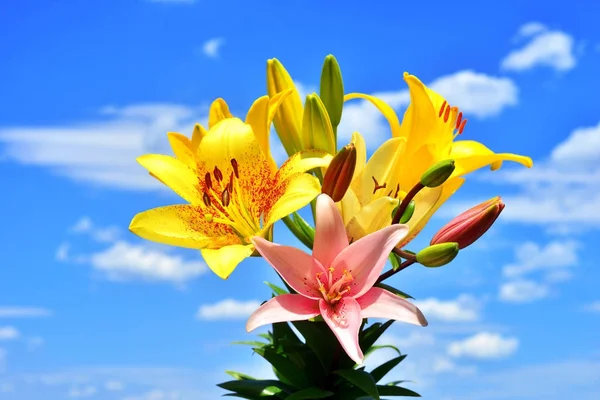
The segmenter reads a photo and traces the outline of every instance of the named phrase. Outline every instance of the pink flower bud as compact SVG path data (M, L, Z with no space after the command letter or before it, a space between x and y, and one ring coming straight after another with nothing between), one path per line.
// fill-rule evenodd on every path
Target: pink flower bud
M459 249L462 249L470 245L481 237L493 224L498 217L505 206L500 197L495 197L464 212L452 220L442 228L435 234L430 243L432 245L447 242L455 242L459 244Z

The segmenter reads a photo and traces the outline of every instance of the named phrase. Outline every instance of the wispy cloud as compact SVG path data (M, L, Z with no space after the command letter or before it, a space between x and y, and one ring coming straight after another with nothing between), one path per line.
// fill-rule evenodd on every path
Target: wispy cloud
M452 342L448 347L448 354L453 357L468 357L482 359L493 359L506 357L513 354L519 348L519 340L514 337L505 337L495 333L485 332L481 332L463 340Z
M46 317L51 316L52 312L49 310L44 308L30 307L6 306L0 306L0 318L23 318Z
M248 317L260 306L261 302L257 300L243 301L232 299L225 299L221 301L213 304L207 304L200 306L196 315L196 318L206 320L220 320L243 319Z
M11 326L6 326L4 327L0 326L0 341L6 341L18 339L20 337L20 333L15 327Z
M526 303L546 298L550 293L550 289L548 285L531 280L521 279L510 281L501 284L499 288L499 299L502 301L512 303Z
M202 51L207 57L212 58L218 58L220 54L221 47L225 44L225 38L213 38L208 40L204 43L202 47Z
M454 300L442 300L435 298L431 298L415 301L415 303L427 317L443 321L474 321L478 320L481 307L481 301L476 299L472 295L462 294Z

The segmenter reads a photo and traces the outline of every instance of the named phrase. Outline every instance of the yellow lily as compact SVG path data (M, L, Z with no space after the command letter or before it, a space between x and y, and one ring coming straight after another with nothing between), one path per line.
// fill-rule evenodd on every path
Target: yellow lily
M390 223L392 211L398 203L419 180L424 171L436 163L446 159L454 159L456 168L450 179L437 188L424 188L415 198L415 213L409 222L410 232L400 245L406 244L421 231L431 216L464 182L463 175L488 165L495 169L499 168L504 160L515 161L527 167L532 167L532 158L508 153L495 153L477 141L453 141L463 131L466 121L456 107L451 107L442 96L427 87L416 77L405 73L404 78L409 87L411 101L401 125L395 112L390 106L378 98L364 94L354 93L345 96L345 101L356 98L368 100L380 110L390 125L392 138L383 143L366 164L366 149L362 137L355 133L353 137L359 159L351 188L341 205L349 237L361 237Z
M255 249L250 239L254 236L270 237L273 223L305 206L319 194L320 187L318 179L304 172L317 167L326 167L331 157L322 152L313 151L296 154L286 161L278 169L270 154L268 137L271 122L278 106L289 92L271 98L264 96L255 101L244 122L232 116L224 100L218 98L211 107L208 131L197 125L191 140L182 135L173 133L168 135L176 157L152 154L139 157L137 161L154 176L173 190L189 203L156 208L137 214L130 223L130 231L145 239L179 247L200 249L208 267L220 277L226 279L241 261L254 253Z

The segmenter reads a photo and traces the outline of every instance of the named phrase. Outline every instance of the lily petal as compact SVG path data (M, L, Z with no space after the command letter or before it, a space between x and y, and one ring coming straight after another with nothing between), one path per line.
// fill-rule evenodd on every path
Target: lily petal
M376 97L364 94L358 93L351 93L344 96L344 101L359 98L369 101L371 103L382 113L389 123L393 138L394 137L400 137L401 135L400 123L398 119L397 115L393 109L388 104L381 100Z
M307 205L320 193L320 184L316 177L306 174L299 174L291 179L278 185L272 189L274 195L278 196L278 199L264 218L266 225L274 224L275 222Z
M353 181L359 176L366 164L366 156L367 158L366 146L364 138L358 132L354 132L352 135L351 143L353 143L356 149L357 158L356 159L356 164L352 181Z
M316 227L313 250L313 256L326 268L330 265L338 254L349 245L345 227L341 216L332 199L326 195L318 195L316 203Z
M197 154L198 148L202 140L208 133L206 130L203 126L199 124L195 124L192 135L191 144L191 149L193 150L194 154Z
M317 272L325 273L325 269L312 256L307 254L301 250L293 247L276 244L268 241L261 237L256 236L251 239L255 248L263 257L295 291L306 297L313 299L317 299L322 298L317 285L316 278Z
M408 232L408 226L400 224L396 224L382 229L360 239L353 243L348 247L341 251L334 260L332 266L334 273L333 282L340 278L345 270L351 273L354 279L351 286L351 290L348 296L359 297L365 293L374 285L380 274L393 247L401 240L405 237Z
M333 308L323 299L319 300L319 304L320 312L324 320L330 328L349 357L358 364L362 363L364 356L359 344L358 335L362 321L360 314L360 307L356 300L351 297L343 297Z
M229 118L233 118L233 116L230 112L227 104L224 99L220 98L214 100L210 107L209 112L209 119L208 123L209 129L211 128L219 122L225 119Z
M342 216L345 225L347 226L350 222L353 217L358 213L361 208L361 206L357 196L353 189L350 186L341 201L336 204ZM352 237L351 235L347 237Z
M519 163L529 168L533 165L532 159L529 157L507 153L495 153L484 145L478 142L466 140L453 142L449 158L454 159L456 163L456 167L453 176L460 176L472 172L485 166L490 165L499 167L501 162L507 160Z
M189 138L179 133L169 132L167 134L169 142L174 153L177 159L181 161L185 164L193 168L196 168L195 153L192 149L192 144Z
M151 209L137 214L132 220L129 227L130 231L143 238L155 242L181 247L199 249L213 245L217 246L229 243L233 240L240 241L234 233L225 225L205 222L201 207L189 205L174 205Z
M312 300L298 294L282 294L271 299L257 309L249 318L246 324L246 329L248 333L260 326L279 322L307 320L320 314L319 305L318 301Z
M356 299L361 308L361 318L380 318L391 319L421 326L427 326L428 324L423 314L414 304L399 296L381 288L373 287L361 297Z
M391 224L392 220L392 213L394 209L398 204L398 200L385 196L377 199L369 203L355 212L346 225L347 236L355 240L357 240L371 233L382 229ZM345 196L342 202L347 197Z
M195 170L178 159L165 155L151 154L137 157L137 161L154 176L169 187L175 192L187 201L193 204L202 204L202 196L197 187L198 179Z
M252 245L234 244L236 245L227 245L218 249L202 249L201 253L208 267L217 275L223 279L227 279L229 276L238 265L238 264L253 253L254 249Z

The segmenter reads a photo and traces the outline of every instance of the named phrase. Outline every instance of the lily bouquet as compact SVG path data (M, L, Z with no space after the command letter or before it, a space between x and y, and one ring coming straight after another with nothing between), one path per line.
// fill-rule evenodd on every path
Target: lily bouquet
M274 295L250 316L245 326L248 332L262 325L272 325L268 333L259 335L263 340L246 342L272 366L277 379L260 380L239 372L227 371L234 379L219 385L231 396L248 399L379 399L383 396L420 396L401 385L402 381L382 383L382 379L407 356L395 347L374 344L395 320L426 327L426 316L408 300L411 296L383 282L414 263L436 268L451 262L461 250L485 234L505 206L498 196L455 217L432 238L429 246L415 253L403 248L422 230L435 211L462 186L466 174L486 166L497 170L506 159L531 168L531 158L512 154L496 154L478 141L454 140L463 133L467 120L461 112L411 74L403 74L410 93L410 103L400 124L397 114L380 98L358 93L344 94L342 75L335 57L328 55L323 65L319 94L309 94L303 103L290 75L277 59L267 61L267 94L254 101L244 121L232 115L224 99L214 100L209 111L208 130L197 123L190 138L178 133L167 133L175 157L153 154L138 157L138 161L153 176L182 197L187 203L156 208L135 215L129 230L147 240L199 250L210 270L225 280L246 257L261 255L282 279L282 287L269 283ZM367 160L365 138L355 131L349 143L338 144L337 131L346 101L359 98L370 102L386 117L392 134ZM273 224L280 220L311 252L273 242ZM397 350L398 356L368 371L361 365L366 355L383 346ZM269 136L272 123L290 159L278 166L271 154ZM297 212L309 204L313 215L315 228ZM386 323L371 323L371 318L386 318ZM389 259L391 268L383 272Z

